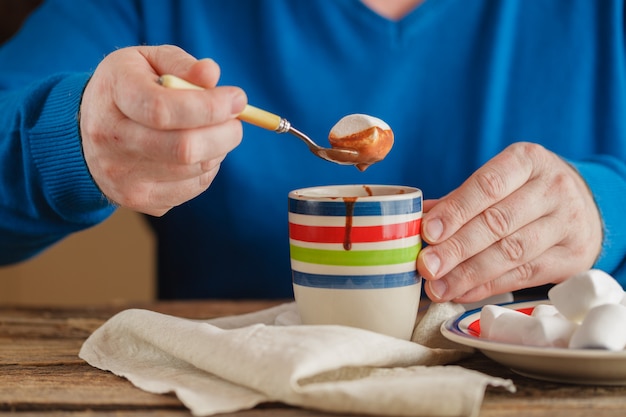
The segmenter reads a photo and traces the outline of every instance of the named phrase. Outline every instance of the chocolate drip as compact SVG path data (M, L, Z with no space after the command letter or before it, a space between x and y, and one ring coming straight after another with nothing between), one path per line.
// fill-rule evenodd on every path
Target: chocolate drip
M357 197L344 197L343 199L345 204L346 210L345 230L344 237L343 248L347 251L351 250L352 245L352 241L351 236L355 202L356 204Z

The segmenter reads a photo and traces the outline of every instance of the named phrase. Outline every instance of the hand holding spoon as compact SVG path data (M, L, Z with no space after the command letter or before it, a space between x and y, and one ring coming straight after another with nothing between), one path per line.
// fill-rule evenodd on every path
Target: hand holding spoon
M259 127L279 133L290 133L302 140L313 154L325 160L344 165L355 165L359 170L363 171L370 165L383 159L389 151L393 143L393 133L387 124L381 120L365 115L350 115L343 118L331 131L329 138L332 148L325 148L317 144L303 133L291 126L290 122L279 116L248 104L237 118L241 120ZM158 81L162 85L169 88L203 90L203 88L172 75L167 74L161 76ZM362 130L353 131L349 129L355 127Z

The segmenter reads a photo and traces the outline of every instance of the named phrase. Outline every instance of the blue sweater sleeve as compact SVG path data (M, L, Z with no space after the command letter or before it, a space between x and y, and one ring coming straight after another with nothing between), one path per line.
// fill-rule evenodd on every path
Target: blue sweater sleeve
M79 112L82 93L91 73L102 58L116 48L141 43L138 36L138 2L125 0L97 1L48 0L30 16L20 32L0 48L0 264L8 264L27 259L71 233L87 228L105 220L115 209L100 191L90 175L83 157L79 127Z
M602 251L594 266L610 273L626 288L626 218L623 211L626 206L626 164L622 161L615 157L606 155L598 155L573 164L586 181L593 194L603 220L603 240Z
M0 94L0 183L0 264L15 262L29 257L70 233L99 223L110 215L114 208L101 193L90 176L82 155L78 123L78 114L82 92L89 74L54 75L20 90Z

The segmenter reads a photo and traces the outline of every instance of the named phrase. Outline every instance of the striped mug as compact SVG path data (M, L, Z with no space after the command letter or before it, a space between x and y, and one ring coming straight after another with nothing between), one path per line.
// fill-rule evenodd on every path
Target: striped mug
M420 231L422 212L422 192L418 188L390 185L336 185L300 189L289 192L289 231L291 266L295 300L303 324L336 324L357 327L404 339L410 339L415 325L421 291L421 278L416 271L416 259L422 245Z

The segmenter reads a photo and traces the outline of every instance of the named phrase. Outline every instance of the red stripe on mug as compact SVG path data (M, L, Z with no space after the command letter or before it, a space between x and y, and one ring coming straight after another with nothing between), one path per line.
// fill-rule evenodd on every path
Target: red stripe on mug
M352 226L350 233L350 239L352 243L362 243L392 240L414 236L420 234L420 229L421 219L417 219L409 222L393 224L370 226ZM308 242L323 243L344 243L346 232L344 226L311 226L289 223L289 235L291 239Z

